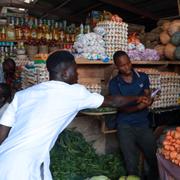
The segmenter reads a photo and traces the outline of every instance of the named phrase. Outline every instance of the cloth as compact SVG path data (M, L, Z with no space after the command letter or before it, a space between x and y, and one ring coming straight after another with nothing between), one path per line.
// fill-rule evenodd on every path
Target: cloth
M43 162L44 173L43 171L44 180L51 180L52 178L49 169L49 152L53 146L58 136L68 125L74 118L79 111L86 108L98 108L103 103L104 97L96 93L90 93L84 86L77 84L71 85L58 81L49 81L31 87L16 93L12 103L11 103L1 119L0 124L12 127L8 136L0 147L0 180L14 180L14 178L18 180L42 180L40 168Z
M132 96L140 96L144 94L144 90L147 89L149 89L149 84L150 86L148 75L147 75L144 73L139 73L135 71L133 71L133 78L131 83L129 83L125 82L119 74L112 79L109 84L109 93L112 95ZM135 126L145 126L147 127L149 123L148 120L147 115L148 117L148 110L147 108L145 109L137 112L129 113L124 113L122 112L118 113L117 118L117 123L123 123ZM132 103L127 106L132 106L137 105L134 103Z
M139 171L138 167L139 161L140 149L144 154L145 158L147 161L149 169L148 178L148 180L156 180L158 177L158 171L156 155L156 143L155 138L151 129L150 128L140 127L136 127L125 124L119 124L117 129L118 131L118 136L122 153L125 161L127 171L129 175L139 175Z
M157 153L158 165L159 169L160 179L165 180L179 180L180 178L180 171L179 166L178 166L174 164L169 160L166 160L161 154Z
M4 104L0 109L0 120L3 114L6 110L9 105L8 101L7 103Z

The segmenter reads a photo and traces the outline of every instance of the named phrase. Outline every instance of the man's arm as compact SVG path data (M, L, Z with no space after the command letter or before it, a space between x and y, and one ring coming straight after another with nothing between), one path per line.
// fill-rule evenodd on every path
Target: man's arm
M150 94L150 89L145 89L144 92L144 96L146 96L148 100L146 103L144 103L142 102L134 106L128 107L123 107L119 108L119 111L129 113L140 111L146 108L151 105L153 101L151 97L150 96L151 92Z
M7 137L11 128L11 127L6 126L2 125L0 125L0 146L2 143Z
M115 107L119 108L127 105L130 103L134 102L141 103L145 103L145 105L148 101L148 98L144 96L138 96L140 97L134 96L135 97L123 96L118 95L116 96L106 96L104 99L102 106L108 106Z

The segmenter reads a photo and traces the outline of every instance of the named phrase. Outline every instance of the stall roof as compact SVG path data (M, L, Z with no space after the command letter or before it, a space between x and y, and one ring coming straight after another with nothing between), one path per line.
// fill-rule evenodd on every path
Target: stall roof
M28 8L29 14L35 16L43 18L44 17L59 19L66 19L70 21L77 22L84 22L89 12L93 10L101 10L99 11L105 10L119 15L123 18L125 22L148 25L152 26L161 18L179 16L180 0L0 0L0 7L11 6L21 8ZM34 1L30 3L25 3L24 1Z

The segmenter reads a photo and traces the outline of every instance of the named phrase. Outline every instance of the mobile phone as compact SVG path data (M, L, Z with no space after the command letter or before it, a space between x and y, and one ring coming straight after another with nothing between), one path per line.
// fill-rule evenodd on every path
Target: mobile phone
M151 98L154 98L157 94L157 93L161 91L161 89L159 88L155 90L151 93Z

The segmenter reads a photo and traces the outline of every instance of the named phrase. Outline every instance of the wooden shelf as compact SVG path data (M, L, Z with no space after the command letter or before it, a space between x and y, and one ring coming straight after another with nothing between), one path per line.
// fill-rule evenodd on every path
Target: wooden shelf
M76 63L79 64L101 64L106 65L107 64L108 65L113 64L113 61L105 62L100 61L102 60L89 60L85 58L81 58L83 57L79 58L76 58Z
M132 64L135 65L180 65L180 61L132 61ZM107 65L113 64L113 61L112 60L106 63L107 62L103 62L100 60L87 60L86 58L82 58L83 57L79 58L76 58L76 63L79 64L109 64Z
M21 42L28 42L28 40L0 40L0 42L12 42L16 43ZM59 44L74 44L71 42L59 42Z
M180 65L180 61L132 61L132 64L137 65Z

